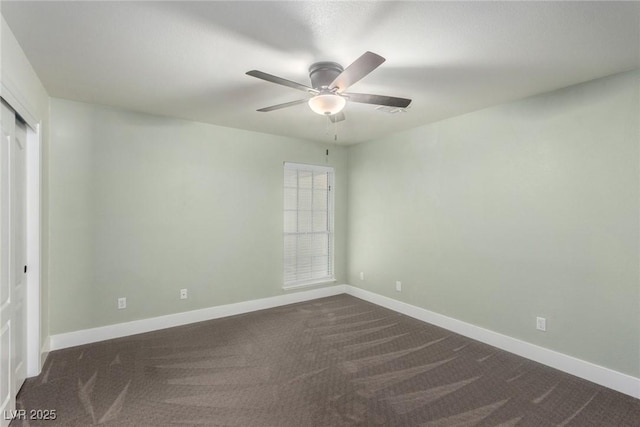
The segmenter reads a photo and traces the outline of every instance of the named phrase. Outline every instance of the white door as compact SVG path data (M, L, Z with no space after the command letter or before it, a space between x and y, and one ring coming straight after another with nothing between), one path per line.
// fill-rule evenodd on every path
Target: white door
M9 148L15 132L15 114L2 102L1 118L2 138L0 142L0 196L1 200L0 207L0 365L0 426L8 425L5 415L15 408L14 382L12 372L12 312L9 276L9 249L10 243L9 202Z
M15 397L25 378L26 372L26 309L25 305L26 261L26 181L25 177L26 167L26 128L22 123L17 123L14 111L2 101L1 110L0 179L0 274L0 427L8 425L11 412L15 409Z
M11 264L10 277L14 324L13 331L14 342L13 367L15 392L19 391L26 378L26 336L27 332L26 303L26 275L27 271L26 256L26 129L24 122L16 121L15 130L15 136L10 147L10 157L12 162L10 183L11 203L11 233L12 243L10 243L11 251Z

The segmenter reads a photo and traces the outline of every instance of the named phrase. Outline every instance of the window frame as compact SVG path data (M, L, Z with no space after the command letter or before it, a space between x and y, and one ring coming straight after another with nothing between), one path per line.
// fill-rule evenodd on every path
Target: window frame
M292 289L331 283L335 282L335 208L334 197L335 169L331 166L326 166L288 162L283 162L283 198L282 202L283 214L283 289ZM318 257L312 250L307 256L311 257L311 266L308 271L300 268L301 250L299 245L301 236L311 236L325 233L328 239L327 246L327 264L326 275L319 277L312 277L314 273L313 266L313 257ZM287 231L286 223L287 219L287 212L295 212L296 218L296 229L299 229L300 211L310 213L313 222L313 212L326 212L326 230L316 231L312 224L311 231ZM315 175L319 173L327 173L327 209L314 209L313 196L317 190L314 186ZM300 210L300 180L299 171L312 173L311 190L311 210ZM296 209L287 208L287 189L296 189ZM293 257L287 255L287 238L295 235L295 253ZM296 170L296 187L287 186L287 170ZM294 258L296 266L293 279L287 279L292 275L287 272L289 258ZM312 276L299 278L306 273Z

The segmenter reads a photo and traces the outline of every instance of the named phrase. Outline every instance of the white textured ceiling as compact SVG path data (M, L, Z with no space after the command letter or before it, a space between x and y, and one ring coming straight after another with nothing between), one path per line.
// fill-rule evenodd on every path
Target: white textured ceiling
M256 69L308 85L308 65L318 61L336 61L345 67L367 50L383 55L388 61L352 87L350 91L413 98L413 102L406 113L390 114L375 110L375 106L351 103L344 109L348 119L336 127L341 143L355 143L485 107L640 67L640 2L400 2L324 1L310 2L20 2L2 1L1 12L51 96L100 104L231 127L321 141L333 141L333 130L326 118L312 113L306 104L267 113L255 112L258 108L303 98L304 93L244 75L247 70Z

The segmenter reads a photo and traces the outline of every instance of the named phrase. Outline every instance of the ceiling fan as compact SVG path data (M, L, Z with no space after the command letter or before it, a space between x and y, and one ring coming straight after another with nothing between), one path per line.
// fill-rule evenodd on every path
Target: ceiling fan
M319 114L328 116L333 123L346 119L342 111L347 101L399 108L406 108L411 103L411 99L369 94L346 92L349 87L370 73L386 60L380 55L367 51L345 69L341 65L334 62L318 62L311 65L309 69L309 75L311 82L311 87L256 70L247 71L247 75L302 91L314 96L311 97L258 109L259 112L267 112L302 104L306 102L313 111Z

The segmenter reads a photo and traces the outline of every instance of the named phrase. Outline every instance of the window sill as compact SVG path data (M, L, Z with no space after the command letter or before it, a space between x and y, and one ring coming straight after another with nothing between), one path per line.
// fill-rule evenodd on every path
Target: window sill
M303 288L318 286L332 284L338 282L334 279L322 279L318 281L300 283L298 284L285 285L281 288L284 290L293 290Z

